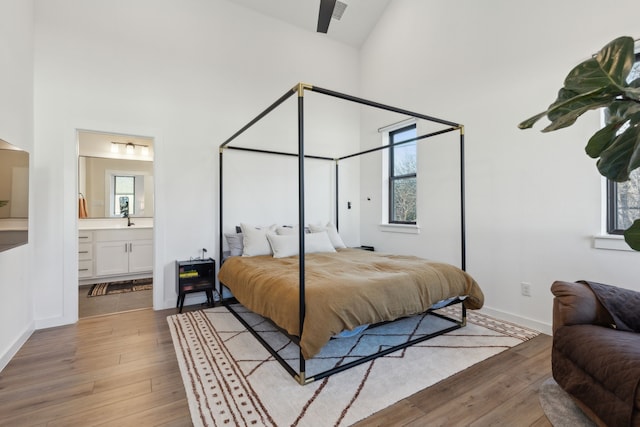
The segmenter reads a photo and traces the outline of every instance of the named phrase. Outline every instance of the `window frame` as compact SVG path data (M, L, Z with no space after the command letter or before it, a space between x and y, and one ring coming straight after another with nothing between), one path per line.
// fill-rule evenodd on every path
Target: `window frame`
M622 229L616 228L617 218L616 211L617 213L617 183L609 179L606 180L607 194L607 209L606 207L607 215L606 223L607 229L607 234L615 235L619 235L623 234L624 230Z
M403 144L392 145L398 143L394 140L394 136L412 129L417 130L417 126L415 122L404 126L388 131L388 138L390 146L389 150L388 179L388 224L417 225L417 190L415 195L416 201L416 221L401 221L395 220L394 210L395 206L394 199L395 194L394 189L394 182L409 179L415 179L417 184L417 144L415 145L416 149L416 170L412 173L400 175L395 175L395 148ZM412 140L407 140L406 143L412 142Z
M606 179L606 232L610 235L623 235L625 230L617 227L618 195L618 183L610 179ZM635 54L634 63L640 63L640 51L636 51ZM608 112L605 108L605 118Z

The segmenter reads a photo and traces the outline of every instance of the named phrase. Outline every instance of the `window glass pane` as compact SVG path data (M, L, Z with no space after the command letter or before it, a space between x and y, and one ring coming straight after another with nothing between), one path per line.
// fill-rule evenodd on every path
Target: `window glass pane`
M635 169L630 175L630 180L622 183L616 183L616 187L615 222L614 229L619 230L625 230L632 225L635 219L640 218L640 169Z
M114 176L114 215L120 215L124 212L121 211L120 204L121 197L128 197L128 214L130 215L134 214L135 208L135 177L131 176Z
M416 142L411 142L400 146L394 147L394 170L393 172L394 176L399 176L416 173Z
M134 194L134 177L128 176L115 176L115 189L116 193L127 194Z
M392 185L392 207L391 211L392 217L391 222L403 222L416 223L416 177L410 178L401 178L393 180Z
M415 141L408 143L393 147L393 176L399 176L416 173L416 142ZM411 139L416 137L416 126L410 126L412 127L402 129L391 134L392 138L390 142L395 143Z

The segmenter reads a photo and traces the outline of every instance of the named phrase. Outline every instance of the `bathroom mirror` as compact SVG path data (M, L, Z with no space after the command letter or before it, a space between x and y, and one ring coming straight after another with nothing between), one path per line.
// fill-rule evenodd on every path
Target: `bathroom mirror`
M86 131L78 131L79 150L78 171L78 197L80 218L122 218L120 201L124 196L128 201L128 217L154 217L153 176L153 142L151 138Z
M29 176L29 153L3 140L0 140L0 252L28 243L28 224Z

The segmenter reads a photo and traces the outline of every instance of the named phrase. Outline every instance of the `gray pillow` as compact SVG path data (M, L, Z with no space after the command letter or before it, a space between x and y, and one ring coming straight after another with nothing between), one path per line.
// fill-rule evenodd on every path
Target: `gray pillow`
M242 255L243 251L243 233L226 233L224 234L228 244L231 256L238 256Z

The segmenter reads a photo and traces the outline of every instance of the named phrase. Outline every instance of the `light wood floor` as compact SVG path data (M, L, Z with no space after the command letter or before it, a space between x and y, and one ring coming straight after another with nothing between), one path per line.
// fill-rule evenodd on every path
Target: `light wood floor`
M155 311L148 309L80 320L78 324L36 331L14 358L0 374L0 426L80 426L101 425L124 426L190 426L191 422L184 390L167 323L165 317L176 310ZM410 397L361 422L358 426L495 426L550 426L540 406L537 391L541 383L550 376L550 337L543 335L491 358Z
M93 297L87 297L92 285L83 285L79 286L78 299L78 314L80 318L116 313L144 308L151 308L153 305L153 290L146 290L108 295L104 295Z

